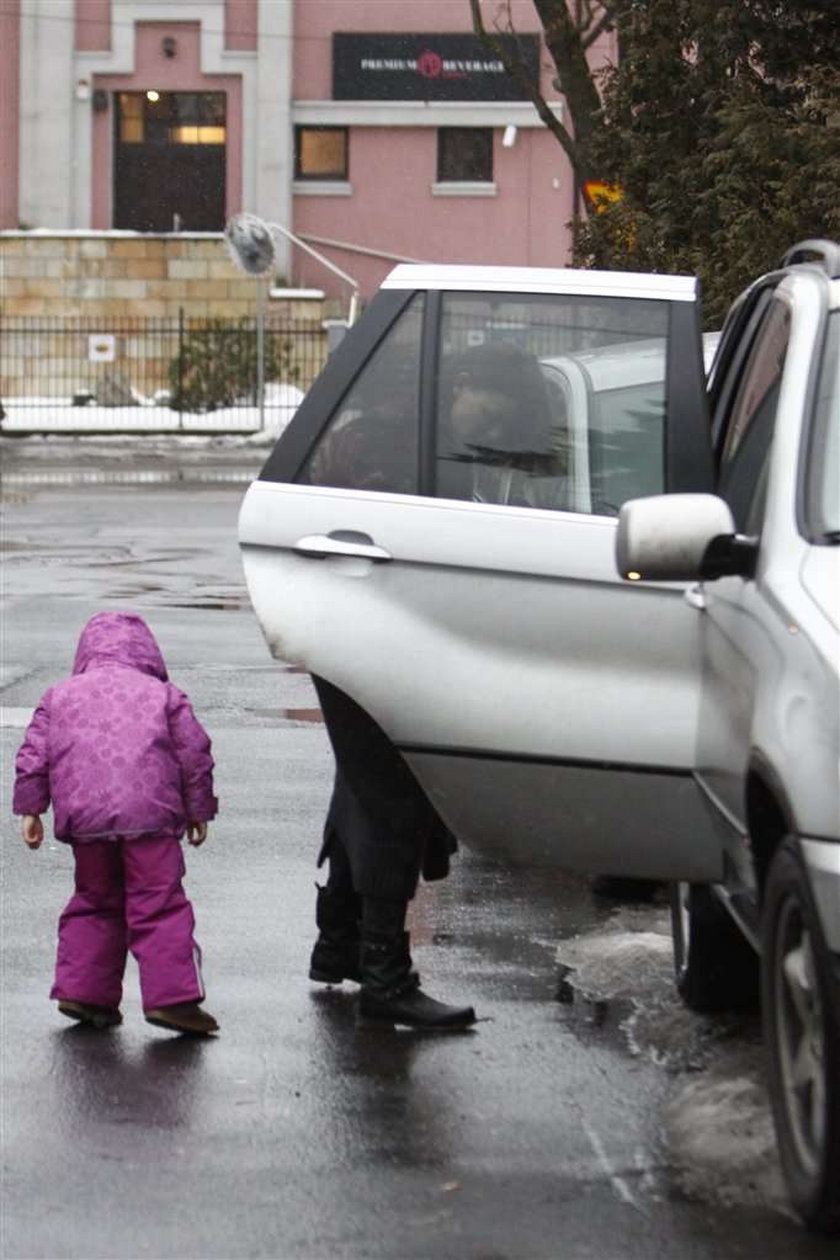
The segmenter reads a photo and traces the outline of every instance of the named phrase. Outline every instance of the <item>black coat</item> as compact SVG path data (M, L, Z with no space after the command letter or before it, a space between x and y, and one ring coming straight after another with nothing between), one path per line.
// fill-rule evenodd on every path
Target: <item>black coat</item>
M449 857L458 848L454 837L434 809L399 752L374 720L342 692L319 677L313 677L336 760L336 778L327 817L319 865L336 842L342 845L348 857L356 891L364 896L378 896L409 900L414 894L421 873L427 881L442 878L449 873Z

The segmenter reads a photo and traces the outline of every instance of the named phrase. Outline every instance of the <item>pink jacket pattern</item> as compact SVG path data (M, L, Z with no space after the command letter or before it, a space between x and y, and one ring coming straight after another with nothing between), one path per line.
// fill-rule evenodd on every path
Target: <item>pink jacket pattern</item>
M72 676L49 689L39 702L17 756L13 804L15 814L42 814L52 801L55 836L64 841L158 833L183 835L187 822L212 820L218 810L212 782L213 762L209 737L195 717L187 696L169 681L164 660L152 632L140 616L124 613L99 613L86 624L78 643Z

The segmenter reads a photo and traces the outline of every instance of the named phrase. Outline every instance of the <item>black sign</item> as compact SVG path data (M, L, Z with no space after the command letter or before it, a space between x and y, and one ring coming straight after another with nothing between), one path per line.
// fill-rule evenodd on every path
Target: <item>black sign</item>
M363 34L337 33L333 35L333 100L465 101L513 101L525 99L521 91L505 70L503 63L473 34ZM501 36L506 47L523 61L532 77L537 78L539 70L539 39L537 35Z

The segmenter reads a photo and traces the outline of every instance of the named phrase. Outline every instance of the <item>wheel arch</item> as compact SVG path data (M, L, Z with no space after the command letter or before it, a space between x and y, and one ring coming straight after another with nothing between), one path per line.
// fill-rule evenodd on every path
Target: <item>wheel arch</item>
M747 828L760 900L763 904L766 880L774 854L786 836L796 834L792 808L780 777L766 758L756 751L751 757L745 787Z

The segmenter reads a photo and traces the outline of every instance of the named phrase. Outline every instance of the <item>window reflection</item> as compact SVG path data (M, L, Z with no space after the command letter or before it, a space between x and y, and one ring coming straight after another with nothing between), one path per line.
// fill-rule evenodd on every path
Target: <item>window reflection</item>
M417 494L419 489L419 378L423 296L418 295L398 320L366 365L341 402L299 477L306 484Z
M634 299L468 295L445 296L438 398L437 495L547 509L614 515L626 499L664 489L664 387L668 304Z

